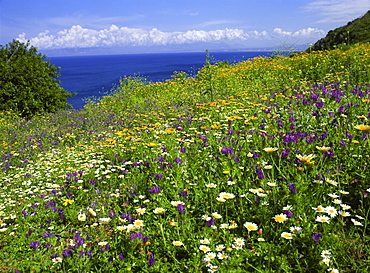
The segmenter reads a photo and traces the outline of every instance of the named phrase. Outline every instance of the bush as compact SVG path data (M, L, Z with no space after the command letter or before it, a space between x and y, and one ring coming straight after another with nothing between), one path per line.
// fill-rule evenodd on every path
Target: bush
M0 110L10 110L19 114L20 116L28 118L37 114L54 112L60 109L65 109L71 107L67 102L67 98L74 95L63 89L57 79L61 75L57 72L61 69L50 64L50 61L45 61L46 56L37 52L37 48L21 42L15 40L4 46L0 45Z

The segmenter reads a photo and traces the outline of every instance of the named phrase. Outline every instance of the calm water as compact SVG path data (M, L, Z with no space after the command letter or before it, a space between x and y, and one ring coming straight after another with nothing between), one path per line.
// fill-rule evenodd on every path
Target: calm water
M184 71L190 74L194 74L205 64L205 53L198 52L192 53L167 53L145 54L115 55L89 56L55 57L50 57L51 63L57 66L61 67L59 80L61 80L61 86L68 91L78 93L75 97L69 98L68 102L72 104L74 108L78 109L83 107L84 103L83 99L91 96L100 97L119 83L119 79L126 76L140 75L146 77L150 81L162 81L170 78L174 71ZM244 60L258 56L269 56L270 52L260 52L210 52L210 54L215 61L228 61L232 63Z

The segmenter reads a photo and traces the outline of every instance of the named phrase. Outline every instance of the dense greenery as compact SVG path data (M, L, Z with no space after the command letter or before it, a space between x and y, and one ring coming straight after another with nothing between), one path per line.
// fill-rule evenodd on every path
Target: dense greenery
M64 90L59 84L60 83L57 79L59 76L58 72L60 68L51 65L49 61L45 61L46 56L37 52L37 48L15 40L4 46L0 46L0 110L6 110L11 111L28 118L34 115L39 114L54 112L60 109L65 109L70 106L67 102L67 98L73 94Z
M350 22L346 25L335 29L328 32L328 34L323 38L317 41L309 50L328 50L333 49L337 46L343 44L370 43L370 10L365 15Z
M296 54L285 58L256 58L236 64L220 63L212 65L208 57L205 65L194 78L183 72L176 72L172 79L162 83L149 83L138 77L125 77L118 88L99 102L91 102L81 111L62 111L25 120L4 112L0 118L0 271L11 272L268 272L368 272L370 265L369 254L370 176L370 72L370 44L341 47L335 50Z

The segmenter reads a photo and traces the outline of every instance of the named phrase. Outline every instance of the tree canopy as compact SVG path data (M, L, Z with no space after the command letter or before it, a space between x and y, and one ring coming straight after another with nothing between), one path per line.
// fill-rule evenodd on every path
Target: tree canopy
M70 108L72 106L67 103L67 98L74 95L61 87L58 79L60 67L56 67L46 60L46 56L37 52L37 48L32 46L28 43L24 43L15 40L4 46L0 45L0 111L8 110L16 113L23 117L29 118L37 114L50 113L62 109Z

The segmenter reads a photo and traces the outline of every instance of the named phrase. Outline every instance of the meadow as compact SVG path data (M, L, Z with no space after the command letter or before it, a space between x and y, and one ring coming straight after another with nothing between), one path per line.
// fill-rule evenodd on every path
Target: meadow
M0 272L332 272L368 272L370 265L369 227L370 161L370 44L342 46L334 50L293 54L289 56L261 57L238 63L214 62L207 52L204 67L191 77L184 72L177 72L166 82L151 83L140 77L123 77L119 86L99 101L91 100L83 110L68 110L24 120L7 111L0 115Z

